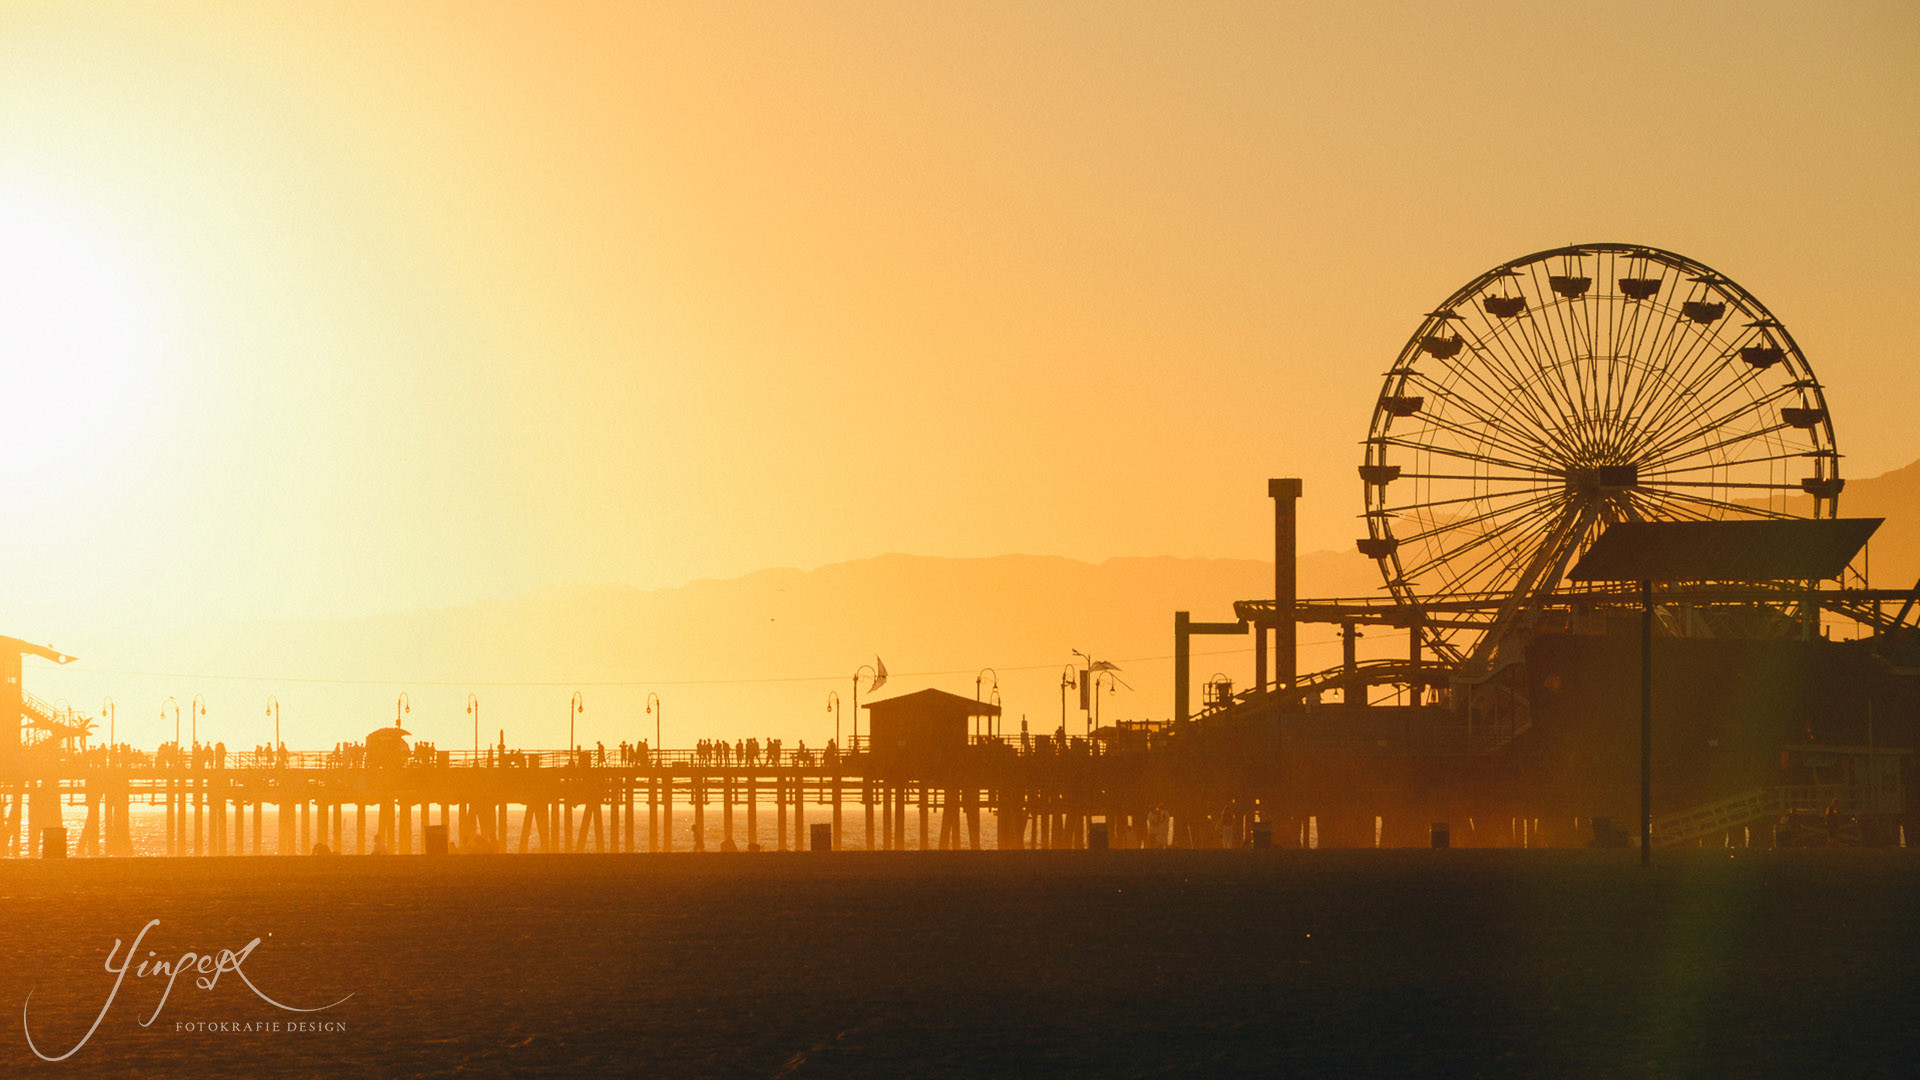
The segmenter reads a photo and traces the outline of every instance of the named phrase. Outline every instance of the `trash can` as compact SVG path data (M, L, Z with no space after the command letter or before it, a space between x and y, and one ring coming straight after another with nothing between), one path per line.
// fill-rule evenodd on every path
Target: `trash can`
M448 855L448 826L442 825L425 825L423 841L424 853L430 855Z
M809 850L815 852L830 852L832 848L832 828L830 824L810 824L809 829Z
M1109 850L1109 825L1106 821L1089 822L1087 846L1088 850Z
M1252 846L1257 849L1267 849L1273 847L1273 831L1271 822L1262 822L1254 823L1252 830Z
M1437 822L1431 824L1430 835L1430 845L1433 850L1450 849L1450 824L1446 822Z
M64 859L67 855L67 829L59 826L50 826L42 829L42 857L48 859Z

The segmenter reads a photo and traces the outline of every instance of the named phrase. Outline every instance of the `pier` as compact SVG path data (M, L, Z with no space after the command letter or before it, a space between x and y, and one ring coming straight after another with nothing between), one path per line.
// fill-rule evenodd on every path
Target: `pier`
M694 750L436 751L398 763L358 764L339 751L202 752L182 756L120 748L94 748L37 769L0 774L0 855L35 855L72 808L84 807L84 820L69 850L78 857L133 855L132 814L136 806L164 808L167 856L208 856L309 853L584 852L620 853L751 849L765 824L773 825L771 850L846 850L846 814L861 816L861 850L1084 848L1090 820L1141 822L1150 808L1116 803L1112 777L1129 764L1077 738L1058 749L1046 738L1027 748L983 736L936 775L876 756L865 737L845 754L832 751L750 764L722 764ZM672 823L680 810L692 814L691 836L677 835ZM708 814L718 816L719 844L710 846ZM982 813L991 815L995 836L986 845Z

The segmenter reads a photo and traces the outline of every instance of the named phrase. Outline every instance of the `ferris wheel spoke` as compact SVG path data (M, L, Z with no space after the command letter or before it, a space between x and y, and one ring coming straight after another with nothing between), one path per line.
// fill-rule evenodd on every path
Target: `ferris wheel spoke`
M1450 546L1424 542L1420 561L1410 566L1402 564L1404 576L1410 581L1433 570L1452 565L1457 572L1467 565L1459 561L1466 555L1489 545L1503 546L1516 540L1516 528L1558 513L1564 500L1545 500L1523 509L1516 508L1517 512L1510 520L1489 526L1483 530ZM1461 577L1447 579L1445 592L1453 593Z
M1660 490L1676 488L1701 488L1724 489L1801 491L1799 484L1770 483L1739 481L1716 482L1712 481L1662 481L1657 485Z
M1644 481L1649 477L1658 477L1741 466L1749 466L1772 462L1798 459L1810 456L1808 451L1790 451L1790 452L1743 459L1737 462L1711 462L1703 464L1653 470L1645 467L1640 470L1640 476Z
M1539 308L1530 303L1525 313L1526 327L1532 331L1530 338L1524 331L1517 331L1522 340L1527 342L1536 367L1543 375L1550 374L1557 385L1569 416L1578 421L1589 420L1596 415L1586 398L1578 370L1571 365L1571 344L1566 358L1556 349L1550 328L1543 326L1537 315ZM1578 424L1576 440L1587 439L1585 424ZM1582 448L1591 451L1593 446L1589 445ZM1569 381L1569 370L1574 378Z
M1703 510L1678 502L1670 503L1644 491L1629 492L1629 501L1633 510L1629 520L1658 520L1662 518L1680 517L1684 520L1714 520L1713 516Z
M1456 554L1456 561L1462 563L1462 569L1444 579L1441 588L1443 594L1473 593L1491 596L1511 596L1517 584L1540 557L1542 540L1558 536L1579 512L1571 504L1546 509L1531 522L1526 534L1504 533L1498 543L1480 552L1470 564L1464 561L1465 551Z
M1663 426L1667 433L1656 443L1648 436L1634 449L1645 460L1654 460L1680 446L1726 427L1735 421L1776 403L1796 392L1792 386L1783 386L1762 392L1750 382L1743 381L1724 388L1710 399L1698 402L1683 415L1666 422ZM1735 401L1728 411L1707 418L1707 414L1719 409L1743 390L1750 394L1746 401Z
M1656 489L1642 489L1654 491L1660 498L1680 500L1693 505L1723 510L1739 516L1789 519L1798 516L1772 510L1766 507L1759 507L1734 503L1664 487Z
M1447 481L1456 481L1480 483L1515 483L1538 484L1541 480L1549 478L1541 475L1517 476L1509 476L1486 474L1452 474L1403 472L1395 479L1408 480Z
M1441 506L1457 505L1462 503L1483 502L1493 499L1508 498L1535 492L1559 492L1565 489L1556 484L1501 492L1476 493L1471 495L1412 503L1369 511L1367 516L1406 516L1415 511Z
M1533 525L1559 518L1567 511L1569 501L1563 498L1543 503L1520 513L1511 520L1437 553L1408 573L1410 578L1444 566L1453 565L1455 572L1443 575L1440 591L1445 594L1458 593L1463 583L1474 581L1481 571L1506 552L1522 548L1535 537L1530 531ZM1462 562L1467 554L1485 549L1475 563ZM1490 585L1477 591L1495 591Z
M1539 417L1551 440L1570 455L1578 448L1568 442L1569 433L1577 433L1578 426L1563 397L1554 393L1545 364L1532 351L1522 332L1509 326L1495 329L1488 339L1500 345L1502 357L1515 373L1531 372L1533 378L1517 373L1515 380L1531 401L1535 402ZM1516 338L1518 344L1528 346L1529 355L1525 357L1516 354Z
M1417 442L1388 434L1377 439L1380 444L1401 447L1406 449L1423 451L1460 460L1475 461L1524 471L1528 471L1533 467L1526 463L1428 443Z
M1510 425L1500 417L1500 407L1511 402L1511 396L1488 388L1483 381L1470 371L1449 365L1449 370L1472 384L1486 400L1477 402L1425 372L1415 371L1413 375L1420 385L1458 405L1477 420L1508 435L1517 442L1524 444L1530 440L1543 444L1551 439L1551 431L1532 416L1524 412L1509 413L1516 420L1526 421L1532 428L1531 432Z
M1634 447L1635 452L1641 454L1656 454L1696 436L1701 429L1710 430L1725 419L1705 420L1704 418L1743 390L1755 394L1758 375L1751 372L1735 376L1732 381L1704 397L1696 396L1686 400L1684 404L1664 409L1659 417L1637 425L1643 436ZM1790 392L1789 388L1781 387L1749 400L1749 404L1728 415L1729 420L1743 414L1754 404L1764 404ZM1653 442L1656 437L1662 440L1658 445ZM1669 434L1656 436L1656 432L1665 432ZM1682 434L1670 434L1677 430Z
M1540 366L1536 358L1532 363L1518 355L1510 340L1512 323L1500 323L1476 306L1475 316L1464 329L1471 334L1469 345L1490 369L1499 373L1512 394L1521 395L1518 399L1510 397L1508 401L1516 404L1523 400L1533 411L1533 419L1549 436L1567 428L1567 415L1550 393L1541 392L1545 387L1536 388ZM1473 322L1478 322L1480 329L1474 330Z
M1683 399L1704 353L1713 352L1712 347L1720 339L1717 330L1686 320L1674 319L1664 347L1650 356L1649 363L1654 370L1672 371L1674 375L1672 382L1682 388L1672 396ZM1687 303L1699 301L1711 293L1698 292Z
M1484 431L1476 432L1452 421L1446 420L1435 414L1427 413L1420 417L1426 425L1470 440L1474 440L1513 455L1517 458L1531 460L1534 470L1545 471L1554 467L1543 458L1531 457L1538 452L1535 447L1501 438L1493 438Z
M1702 412L1709 410L1740 387L1751 385L1760 378L1760 369L1749 367L1730 376L1726 373L1732 369L1732 357L1742 339L1737 339L1732 346L1716 355L1712 362L1705 365L1697 376L1681 383L1660 407L1649 414L1642 424L1642 430L1651 432L1673 424L1685 424ZM1717 391L1708 396L1708 388L1715 378L1729 380Z
M1636 358L1633 363L1640 376L1632 398L1624 405L1623 413L1633 425L1643 432L1657 425L1660 414L1687 399L1675 386L1680 375L1667 354L1682 332L1673 328L1662 340L1656 342L1653 353L1643 358Z
M1757 438L1763 438L1791 429L1791 425L1782 421L1772 425L1752 429L1732 435L1714 442L1690 448L1667 448L1668 456L1647 462L1643 467L1658 469L1673 463L1689 460L1747 442ZM1712 427L1701 428L1701 433L1717 430Z
M1493 509L1468 517L1448 518L1412 534L1395 537L1403 545L1421 543L1456 529L1474 526L1515 512L1538 503L1562 497L1565 488L1531 489L1542 492L1523 502Z
M1678 411L1660 423L1666 430L1711 430L1735 421L1745 414L1793 395L1798 389L1792 383L1768 388L1762 384L1758 373L1750 371L1708 394L1690 400L1683 411ZM1665 444L1683 440L1685 436L1669 436L1661 446L1645 446L1645 450L1665 450ZM1732 412L1712 414L1732 400ZM1741 391L1748 395L1744 403L1737 399Z

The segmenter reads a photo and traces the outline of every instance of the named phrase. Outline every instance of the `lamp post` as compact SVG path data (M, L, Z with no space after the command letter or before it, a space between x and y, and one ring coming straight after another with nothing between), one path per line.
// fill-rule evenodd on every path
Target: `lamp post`
M468 697L466 711L473 719L473 733L475 761L478 762L479 746L478 726L480 715L480 706L476 695L470 691Z
M1075 688L1078 684L1076 678L1077 670L1072 663L1064 664L1060 685L1061 716L1060 730L1064 736L1065 729L1066 705L1066 691L1070 688Z
M189 707L189 717L190 729L193 745L197 750L197 719L206 714L206 706L203 694L196 693Z
M180 741L180 709L176 699L170 695L163 704L161 711L161 719L166 720L167 706L171 705L173 709L175 730L175 738L173 742L177 752Z
M404 729L403 717L410 713L410 697L407 692L401 691L396 700L396 720L395 727Z
M840 745L841 725L840 699L836 691L830 689L828 699L827 710L833 713L835 718L835 747L844 750Z
M976 674L976 702L982 701L982 688L983 678L990 676L992 690L997 693L998 689L997 671L988 666Z
M857 669L852 678L852 687L854 711L853 732L853 740L857 748L858 738L859 702L860 677L864 674L870 678L869 689L874 690L884 683L886 676L883 663L877 666L871 665L863 665ZM877 654L876 661L880 661Z
M663 709L660 699L656 693L649 692L647 699L646 712L654 716L656 723L656 737L654 741L653 752L656 756L662 751L661 740L661 716ZM654 757L656 761L661 759Z
M276 695L270 695L267 707L267 714L272 716L274 721L274 738L273 743L269 748L270 759L277 761L279 749L281 745L280 714L280 708Z
M576 750L575 743L575 717L584 712L584 702L582 693L576 690L571 696L569 708L569 737L568 748L569 760L572 761Z
M109 718L109 749L110 753L117 740L115 733L115 701L110 695L103 699L102 710Z
M1117 677L1111 677L1111 672L1102 671L1095 674L1091 699L1092 708L1089 713L1088 737L1091 738L1092 733L1099 728L1099 715L1100 709L1098 692L1103 678L1107 678L1108 693L1114 692L1114 686L1117 681Z

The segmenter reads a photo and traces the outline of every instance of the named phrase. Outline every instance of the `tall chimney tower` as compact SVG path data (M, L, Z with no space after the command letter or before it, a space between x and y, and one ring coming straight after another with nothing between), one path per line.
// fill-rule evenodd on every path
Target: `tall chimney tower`
M1277 690L1286 691L1295 687L1297 678L1297 639L1294 609L1297 598L1297 503L1303 490L1300 478L1275 478L1268 481L1268 491L1275 504L1274 566L1275 582L1275 608L1274 625L1276 660L1274 679Z

